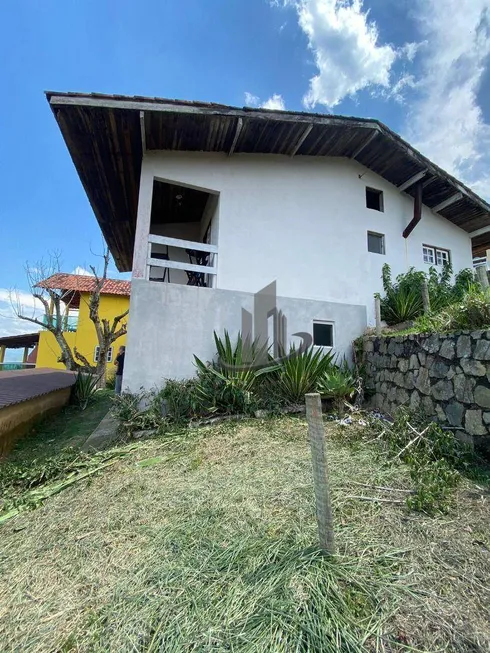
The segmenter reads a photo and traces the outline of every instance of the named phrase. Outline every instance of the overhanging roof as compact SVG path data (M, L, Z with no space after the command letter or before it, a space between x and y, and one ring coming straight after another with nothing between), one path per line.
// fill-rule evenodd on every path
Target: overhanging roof
M23 348L28 347L32 347L38 344L39 338L39 332L28 334L21 334L9 336L0 337L0 347L4 346L9 349Z
M143 149L155 150L254 153L315 156L336 156L354 159L410 195L414 193L414 185L405 186L409 180L421 179L423 184L423 203L469 233L480 231L474 253L479 253L490 247L490 232L481 235L481 230L490 226L490 205L462 183L438 167L385 125L377 120L319 114L230 107L225 105L154 98L111 95L46 92L47 97L106 240L119 270L131 270L135 231L140 174Z

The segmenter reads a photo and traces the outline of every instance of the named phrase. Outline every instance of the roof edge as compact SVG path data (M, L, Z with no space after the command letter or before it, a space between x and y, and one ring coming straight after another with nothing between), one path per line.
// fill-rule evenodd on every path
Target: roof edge
M46 97L51 107L72 105L141 111L196 113L211 115L227 115L237 117L253 117L271 120L325 124L342 124L351 123L359 127L375 129L391 140L410 157L433 174L444 178L460 192L478 205L483 210L490 213L490 204L465 184L433 162L405 140L401 136L379 120L371 118L363 118L330 114L267 109L250 107L238 107L216 103L140 96L111 95L107 94L45 91Z

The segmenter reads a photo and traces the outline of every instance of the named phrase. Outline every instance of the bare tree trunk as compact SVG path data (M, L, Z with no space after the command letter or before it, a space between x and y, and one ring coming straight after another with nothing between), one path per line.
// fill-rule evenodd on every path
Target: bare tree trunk
M99 277L95 268L91 266L94 277L94 288L90 295L88 305L90 318L95 328L99 349L99 359L95 367L87 359L76 347L72 351L65 338L63 330L65 326L64 318L73 296L73 291L64 291L59 289L47 287L45 281L55 274L60 272L58 255L53 255L48 266L42 262L38 262L34 268L26 267L26 272L33 297L41 303L45 314L43 319L37 316L34 308L32 315L28 315L24 312L18 293L16 301L11 298L11 302L17 317L31 322L51 332L59 345L61 353L59 360L71 371L95 371L99 378L98 387L106 387L107 355L113 343L127 332L127 326L123 321L129 310L115 317L111 323L99 316L100 299L107 277L107 272L110 259L110 254L107 248L103 256L103 274Z

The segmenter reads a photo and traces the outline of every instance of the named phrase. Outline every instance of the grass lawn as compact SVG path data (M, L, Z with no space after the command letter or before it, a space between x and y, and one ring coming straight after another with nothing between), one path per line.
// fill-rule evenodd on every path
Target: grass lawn
M355 440L355 428L346 430L331 423L326 425L338 555L329 560L316 551L316 529L309 448L305 420L287 417L280 419L223 424L121 447L111 466L47 500L42 506L0 525L0 647L2 651L170 652L264 652L459 651L479 653L490 650L490 533L489 494L483 485L466 481L458 488L454 507L450 514L433 518L408 511L403 500L412 485L405 465L385 465L372 447L347 444L349 432Z

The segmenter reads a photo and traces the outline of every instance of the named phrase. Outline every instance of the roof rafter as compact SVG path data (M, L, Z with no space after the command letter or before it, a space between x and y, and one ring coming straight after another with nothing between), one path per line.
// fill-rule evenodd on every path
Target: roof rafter
M290 157L294 157L312 130L313 128L313 124L309 124L305 129L294 146L293 147L290 153Z
M421 180L426 175L428 171L426 170L422 170L424 171L419 172L408 179L398 187L398 191L402 192L406 190L417 182Z
M462 192L458 192L453 195L445 200L441 202L431 209L434 212L439 212L443 210L449 206L457 201L458 201L463 198L463 194Z
M235 132L232 144L228 153L230 157L234 152L241 132L243 128L243 120L240 116L237 120L237 123Z
M485 226L487 227L484 227L469 233L470 238L474 238L478 236L483 235L490 232L490 226Z
M147 148L146 147L146 138L145 117L145 113L144 111L140 111L140 124L141 136L142 148L143 154L144 154Z
M371 134L370 133L367 139L358 147L352 155L351 157L352 159L356 159L356 158L377 136L379 134L379 130L375 129Z

